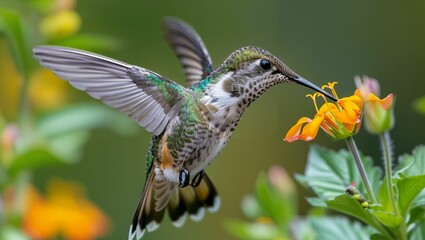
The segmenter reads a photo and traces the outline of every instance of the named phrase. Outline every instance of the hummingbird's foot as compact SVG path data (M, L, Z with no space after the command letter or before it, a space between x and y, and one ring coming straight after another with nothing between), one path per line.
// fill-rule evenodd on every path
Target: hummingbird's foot
M205 174L205 173L202 169L201 171L197 173L190 184L193 187L198 187L201 182L202 179Z
M183 166L179 174L179 187L182 188L183 188L189 185L190 175L190 173L188 169Z

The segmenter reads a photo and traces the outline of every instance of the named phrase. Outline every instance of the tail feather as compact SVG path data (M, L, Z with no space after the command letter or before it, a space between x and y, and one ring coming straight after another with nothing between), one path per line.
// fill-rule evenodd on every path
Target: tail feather
M129 240L137 239L141 239L146 231L149 232L156 230L159 226L163 218L166 209L168 209L168 214L174 225L180 228L184 223L188 214L192 220L198 221L203 218L206 208L211 212L217 211L220 204L220 200L214 185L206 173L198 187L191 187L179 188L176 183L169 182L164 178L156 176L156 173L152 170L146 184L133 219L129 234Z
M184 201L182 201L180 194L181 191L174 191L174 193L168 204L168 214L173 224L177 227L182 227L185 222L187 216L186 211L186 206Z

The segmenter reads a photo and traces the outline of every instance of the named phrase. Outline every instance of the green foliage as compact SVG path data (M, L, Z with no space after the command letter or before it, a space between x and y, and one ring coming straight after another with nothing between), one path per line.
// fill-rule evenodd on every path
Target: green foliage
M343 150L336 152L317 146L312 146L309 153L305 175L297 175L297 180L310 188L316 193L317 197L307 198L308 202L315 207L333 210L351 216L367 225L363 226L357 222L351 222L345 217L325 217L321 215L309 215L303 218L297 216L296 203L291 197L296 194L282 194L275 185L270 183L270 177L263 173L259 175L255 187L254 194L244 198L242 206L244 214L255 222L228 221L227 227L235 236L245 239L270 239L277 238L288 239L295 235L297 239L372 239L376 240L391 239L422 239L425 232L425 200L423 190L425 186L425 146L419 146L410 154L403 155L392 177L392 182L396 203L396 210L391 204L386 180L381 180L383 172L377 167L373 166L371 158L362 156L362 160L366 173L371 181L373 191L378 193L378 203L362 206L358 197L346 193L346 187L353 182L361 183L361 179L356 166L350 152ZM365 188L359 184L359 194L365 193ZM286 183L286 189L291 189L291 185Z
M283 192L277 187L273 185L269 178L273 176L268 176L264 173L260 173L255 184L254 194L245 197L242 202L242 209L247 217L257 222L249 223L236 220L230 221L227 222L226 227L232 231L236 236L251 239L268 239L275 238L279 236L288 236L290 223L296 215L296 211L297 201L295 192L287 191ZM282 184L289 186L293 184L292 180L289 179L275 173L274 177L287 182Z
M364 187L361 183L361 177L354 160L350 152L346 150L341 150L337 152L315 145L313 145L310 150L308 156L306 169L304 175L297 175L296 178L302 184L307 185L323 200L330 200L344 193L347 186L354 182L358 185L359 192L364 192ZM362 156L362 160L372 185L373 189L377 189L382 175L381 169L373 166L373 162L371 158Z
M352 240L369 239L370 234L374 231L370 227L364 226L358 223L354 223L350 222L347 218L341 217L311 217L307 220L313 231L315 234L315 239L338 240L344 239L347 240Z
M261 173L256 182L255 191L254 195L257 202L264 215L262 215L272 219L283 229L288 226L289 226L290 222L296 213L297 200L294 194L286 194L279 191L269 183L265 174ZM284 232L287 232L286 228Z
M26 32L21 20L20 16L14 11L9 9L0 8L0 36L2 35L6 37L11 47L13 56L16 64L20 72L24 75L24 79L27 80L27 78L31 69L30 67L31 59L31 53L27 39Z
M114 39L99 35L93 34L89 34L78 34L69 38L57 40L49 42L50 45L66 46L78 48L83 49L89 49L94 52L109 50L113 50L118 49L119 45Z
M425 96L423 96L419 98L414 101L413 104L414 109L419 113L423 115L425 115Z
M282 233L276 225L267 223L250 223L242 221L236 220L227 221L225 225L230 232L234 235L239 238L246 239L255 239L262 240L273 239L277 239L282 238Z
M16 3L16 9L0 8L0 37L5 39L10 51L13 62L18 73L13 70L1 80L12 82L16 85L19 92L12 92L12 89L0 89L1 93L12 99L6 99L6 103L1 104L0 115L0 215L1 219L0 234L0 239L30 239L24 232L21 225L27 205L26 192L32 180L32 172L36 169L54 165L72 164L79 161L85 144L89 137L92 130L98 128L108 128L120 134L128 135L136 132L136 124L116 111L100 104L83 104L68 106L59 106L55 109L36 109L38 105L32 102L38 99L27 92L32 87L29 82L37 78L45 85L34 91L41 96L47 96L52 89L57 90L63 94L65 90L57 86L50 86L43 78L47 76L39 73L41 69L37 69L32 54L31 48L42 41L46 44L57 44L98 51L116 49L118 44L110 38L88 33L78 34L80 23L79 15L74 11L72 1L67 3L63 2L61 10L55 4L59 1L45 0L33 0ZM41 23L53 14L62 14L67 11L75 17L66 19L62 17L61 21L51 21L49 27L54 28L48 35L40 29ZM12 122L7 118L3 118L3 111L11 106L19 106L19 113ZM50 97L47 101L56 101L55 97ZM10 105L7 101L14 101L19 103ZM26 14L19 14L20 10L25 10ZM51 35L58 34L59 38ZM10 56L3 54L6 59ZM2 196L6 199L2 203Z
M411 226L423 220L424 204L422 195L419 195L425 187L425 179L423 162L425 162L425 146L416 147L412 155L404 155L401 159L398 169L392 180L398 209L392 209L389 198L386 185L386 181L381 181L379 186L379 180L376 176L381 176L381 172L378 168L371 165L371 159L366 157L362 158L368 176L371 181L372 188L376 193L379 188L378 198L379 204L373 205L369 208L363 208L352 196L345 194L345 187L352 181L360 181L359 176L352 173L355 169L352 158L350 161L349 153L343 150L336 152L315 146L313 146L310 151L305 176L298 176L298 180L310 187L319 197L319 198L309 200L315 206L325 206L330 209L346 214L350 215L362 221L375 228L381 235L389 238L394 237L401 237L401 235L406 235L406 229L411 229Z

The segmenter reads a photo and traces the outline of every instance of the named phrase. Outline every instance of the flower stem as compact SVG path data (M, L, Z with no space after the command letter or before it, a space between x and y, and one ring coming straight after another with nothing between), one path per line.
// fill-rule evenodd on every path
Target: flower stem
M377 200L375 196L371 187L370 182L366 174L366 172L362 162L360 156L358 149L353 138L354 137L348 137L346 140L348 146L350 150L351 151L360 174L364 185L365 185L369 198L370 199L372 204L376 204Z
M385 170L385 178L387 185L387 192L394 214L399 215L400 215L400 213L396 203L395 198L393 187L392 178L392 150L390 136L388 131L385 132L379 135L381 144L383 158L384 162Z

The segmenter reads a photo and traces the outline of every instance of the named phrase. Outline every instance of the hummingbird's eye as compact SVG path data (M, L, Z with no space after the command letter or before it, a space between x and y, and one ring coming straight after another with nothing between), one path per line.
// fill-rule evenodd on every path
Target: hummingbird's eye
M265 59L263 59L259 62L261 63L259 64L262 69L265 70L269 70L272 66L269 60Z

